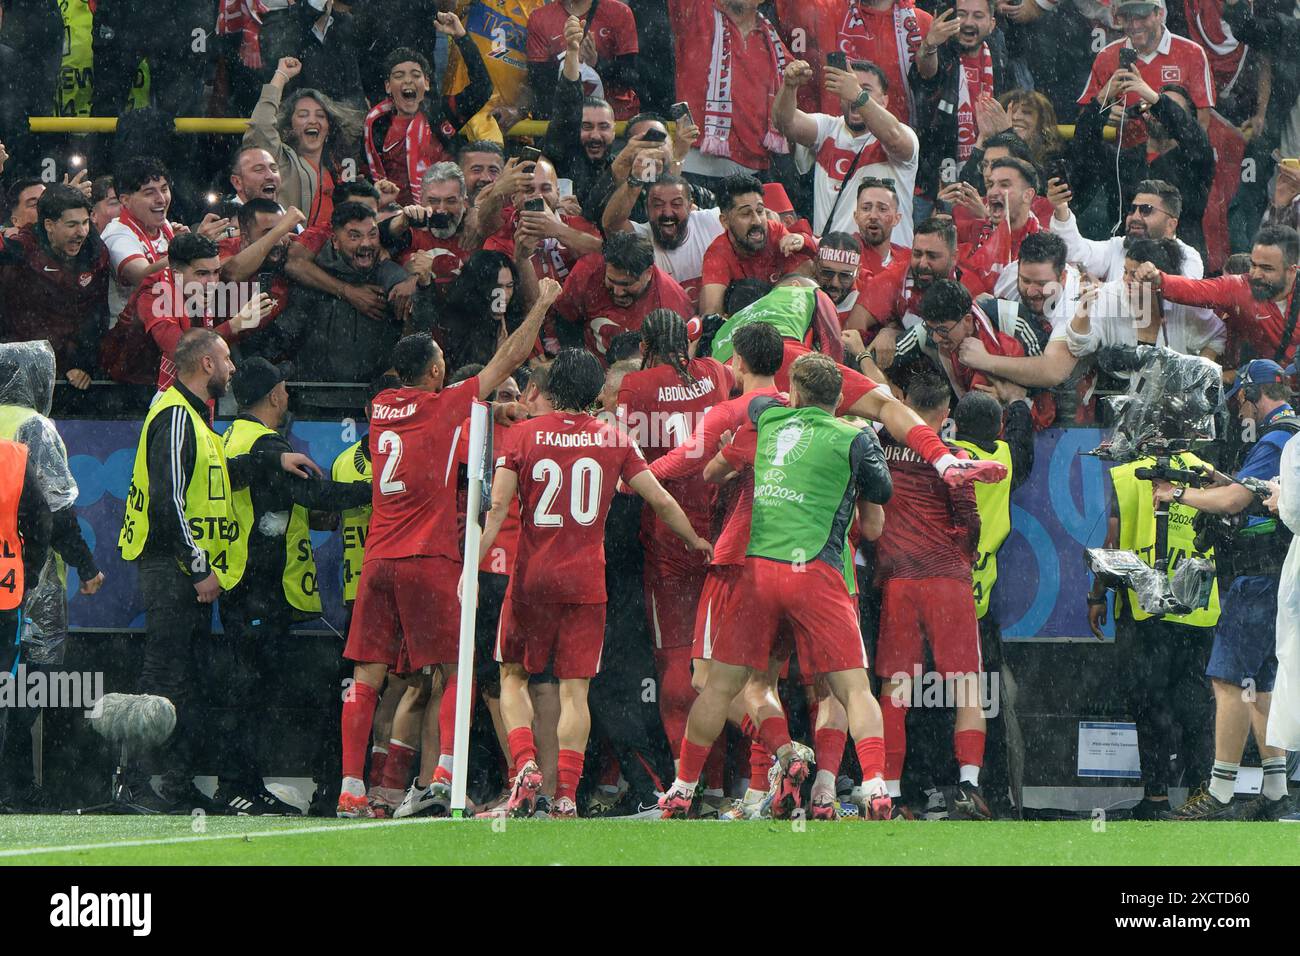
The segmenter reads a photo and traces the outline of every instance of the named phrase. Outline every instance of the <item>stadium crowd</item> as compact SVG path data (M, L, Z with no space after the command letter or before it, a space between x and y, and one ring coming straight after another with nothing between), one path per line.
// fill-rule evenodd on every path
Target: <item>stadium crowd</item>
M159 812L292 813L264 784L270 729L259 716L274 640L321 613L310 531L341 533L346 608L345 693L327 685L314 812L366 817L447 812L459 681L491 725L495 759L471 801L480 813L619 814L990 819L1022 812L1007 763L1009 719L980 694L1002 665L996 554L1012 530L1010 495L1034 469L1035 434L1046 427L1110 423L1102 396L1135 391L1140 377L1101 359L1118 348L1152 346L1216 362L1241 427L1180 467L1218 466L1213 488L1145 480L1129 464L1113 469L1107 542L1154 563L1208 555L1220 580L1204 608L1152 617L1122 591L1113 605L1142 755L1141 818L1275 820L1290 816L1285 753L1300 749L1299 651L1288 618L1292 435L1300 246L1300 73L1288 53L1300 15L1274 0L774 0L352 0L135 0L94 6L92 115L121 116L115 136L75 141L31 134L27 117L50 114L60 73L58 4L0 1L0 181L7 201L0 258L0 497L0 615L19 632L50 575L74 567L84 594L111 587L77 526L68 452L48 416L142 418L118 548L138 566L145 658L134 691L171 700L177 724L167 743L129 762L123 799ZM474 673L457 674L470 458L469 421L475 401L490 402L493 474L479 559ZM291 417L363 416L370 430L332 462L312 462L284 434ZM195 787L204 698L216 689L236 716L220 733L220 783L213 797ZM172 116L251 116L237 146L172 133ZM1260 796L1233 796L1250 735L1264 770ZM1080 601L1098 638L1109 609L1102 579ZM948 683L948 707L922 705L917 686L932 671ZM153 105L125 112L141 60L148 63ZM6 762L0 792L12 804L30 770ZM1222 516L1212 548L1191 529L1199 513ZM1157 554L1156 512L1170 514L1166 554ZM22 641L0 653L5 671L23 661ZM1169 789L1205 786L1172 808ZM1231 478L1270 482L1259 495Z

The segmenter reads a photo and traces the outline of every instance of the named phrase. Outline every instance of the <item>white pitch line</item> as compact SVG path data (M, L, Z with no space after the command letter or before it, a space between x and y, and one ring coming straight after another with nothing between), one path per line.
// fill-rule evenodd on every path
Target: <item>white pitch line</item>
M132 847L172 845L238 839L273 838L325 833L355 832L378 827L392 828L407 825L453 822L453 817L425 817L405 820L385 820L360 823L290 828L282 830L267 830L238 833L202 835L120 841L100 843L47 846L0 850L0 858L8 858L67 852L75 852Z

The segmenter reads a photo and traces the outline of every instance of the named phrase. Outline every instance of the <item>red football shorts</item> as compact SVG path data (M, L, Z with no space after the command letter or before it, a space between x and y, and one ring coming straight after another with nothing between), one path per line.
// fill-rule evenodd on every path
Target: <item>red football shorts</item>
M377 558L364 562L344 657L361 663L383 663L394 669L400 662L413 672L429 665L456 662L458 658L460 604L457 593L458 580L462 570L460 562L437 556L414 556L398 559ZM398 655L404 647L406 655Z
M691 646L693 642L696 615L707 571L703 566L695 573L684 575L665 575L647 565L644 583L645 604L650 628L656 650Z
M552 663L552 674L559 679L593 678L600 669L607 604L528 604L514 600L512 593L507 592L499 619L495 657L500 663L521 663L529 674L540 674Z
M766 670L769 659L780 647L781 624L788 623L794 635L795 648L802 670L811 675L868 667L867 658L860 630L856 600L849 593L842 575L823 561L814 561L798 567L761 558L747 557L740 580L731 593L725 618L712 650L714 661Z
M982 669L978 624L970 581L950 578L894 578L885 581L882 588L882 605L876 659L876 674L887 679L899 674L912 677L914 667L924 667L923 639L929 644L936 670L944 674L979 673Z
M726 603L733 588L740 580L743 570L743 565L710 565L707 570L697 603L692 650L692 659L709 660L713 655L713 648L726 613Z

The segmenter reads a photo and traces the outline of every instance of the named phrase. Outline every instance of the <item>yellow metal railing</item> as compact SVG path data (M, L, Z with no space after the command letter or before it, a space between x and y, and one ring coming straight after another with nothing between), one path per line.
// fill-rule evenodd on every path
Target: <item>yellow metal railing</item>
M116 117L29 117L30 130L35 133L64 133L75 134L114 133L118 121ZM176 132L186 134L216 134L241 135L247 127L249 120L241 118L177 117L175 121ZM547 121L525 120L519 122L505 134L511 138L540 137L545 135L548 125ZM1059 125L1057 129L1063 139L1072 139L1075 131L1074 125ZM1104 132L1106 140L1115 140L1115 131L1108 127ZM625 123L616 123L617 134L622 134Z

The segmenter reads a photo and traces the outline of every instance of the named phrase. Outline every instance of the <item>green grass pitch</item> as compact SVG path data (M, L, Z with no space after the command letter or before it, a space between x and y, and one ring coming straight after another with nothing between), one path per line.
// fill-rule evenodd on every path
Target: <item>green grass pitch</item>
M0 816L0 865L427 865L450 864L506 865L803 864L866 865L1200 865L1293 864L1300 856L1300 826L1272 823L1170 823L1114 822L1096 830L1093 822L862 822L808 823L802 827L787 822L759 821L744 823L577 820L477 821L351 821L239 818Z

